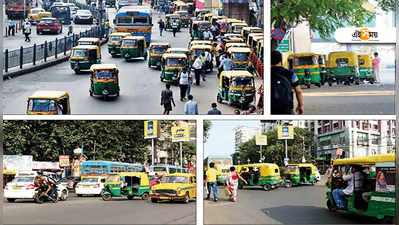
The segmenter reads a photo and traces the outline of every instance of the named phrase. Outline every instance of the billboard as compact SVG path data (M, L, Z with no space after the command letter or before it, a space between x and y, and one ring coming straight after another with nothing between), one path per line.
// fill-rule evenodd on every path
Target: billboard
M190 128L187 126L175 126L171 128L172 134L172 142L179 142L190 141Z
M265 135L256 135L255 141L256 139L256 145L267 145L267 136Z
M280 125L282 126L278 126L278 130L277 135L278 135L278 139L294 139L294 127L290 125L286 126L288 125Z
M147 139L158 138L158 121L156 120L146 120L148 121L144 121L144 138Z
M29 155L4 155L3 158L3 169L7 171L15 171L28 170L32 170L32 168L33 156Z
M62 167L70 167L69 155L60 155L59 158L59 166Z

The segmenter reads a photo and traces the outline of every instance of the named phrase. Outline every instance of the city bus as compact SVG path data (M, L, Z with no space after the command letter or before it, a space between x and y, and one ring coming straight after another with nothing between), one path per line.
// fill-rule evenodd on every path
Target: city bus
M229 172L231 166L233 166L232 159L232 157L228 155L210 155L204 159L204 168L207 169L208 169L210 163L213 162L215 163L215 166L219 174L217 181L219 183L224 183L228 172Z
M114 22L114 32L127 32L132 34L132 36L144 36L148 46L151 41L152 20L151 9L147 6L125 6L118 11L113 22Z
M188 169L186 168L181 168L180 166L168 165L153 165L155 166L150 166L149 176L154 176L155 174L160 175L174 173L188 173Z
M28 17L28 12L29 12L31 8L31 5L32 1L30 0L5 0L5 12L7 16L8 19L18 20L22 20Z
M116 162L97 160L89 160L91 161L86 161L82 162L81 169L81 177L91 175L95 175L102 176L112 174L116 174L122 172L142 172L144 168L141 164L134 164L128 163Z

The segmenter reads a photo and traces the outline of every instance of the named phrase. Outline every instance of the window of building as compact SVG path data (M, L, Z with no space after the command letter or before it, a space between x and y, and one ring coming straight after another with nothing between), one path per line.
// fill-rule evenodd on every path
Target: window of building
M358 136L357 139L357 144L359 145L368 146L368 134L366 133L358 133L357 136Z

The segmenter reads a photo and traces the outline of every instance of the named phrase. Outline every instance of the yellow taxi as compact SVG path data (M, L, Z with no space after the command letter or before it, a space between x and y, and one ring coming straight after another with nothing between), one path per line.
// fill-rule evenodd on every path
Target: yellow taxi
M180 200L186 203L189 203L189 201L196 198L196 179L195 175L187 173L173 173L171 174L167 174L162 177L159 184L152 187L150 193L151 200L154 204L160 200Z

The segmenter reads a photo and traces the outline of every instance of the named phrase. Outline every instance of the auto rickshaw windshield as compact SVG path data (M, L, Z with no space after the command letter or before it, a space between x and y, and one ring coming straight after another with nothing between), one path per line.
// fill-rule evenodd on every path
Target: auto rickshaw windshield
M88 55L88 50L86 49L73 49L71 56L82 57L87 57Z
M241 31L242 30L244 26L240 25L236 25L238 26L235 26L235 30L237 31Z
M111 36L109 39L110 42L118 42L122 40L122 37L118 36Z
M136 44L136 40L123 40L123 41L122 45L127 46L135 46Z
M321 56L319 56L318 59L318 63L321 64L325 64L325 59Z
M336 61L337 67L343 67L348 66L349 60L348 58L337 58Z
M168 66L184 66L185 64L185 60L182 58L168 58L166 64Z
M252 87L253 85L253 78L247 77L236 77L232 78L231 86L234 87Z
M314 65L318 64L317 60L315 56L302 56L300 57L295 57L295 66L301 66L310 65Z
M158 47L154 47L153 49L152 47L152 53L158 54L165 53L167 49L167 48Z
M249 57L249 53L233 53L232 56L232 60L235 61L247 61Z
M288 166L287 169L289 172L294 172L298 171L298 166Z
M360 59L359 57L359 65L361 66L365 64L365 60L364 59Z
M116 77L115 74L115 72L110 70L100 70L95 72L95 78L98 79L111 79Z
M110 182L118 182L119 180L119 176L117 175L112 175L106 178L108 179L105 181Z
M200 56L201 54L205 52L205 50L203 49L195 49L194 52L195 57L196 56Z
M30 111L40 112L44 112L55 111L56 109L56 105L54 100L46 99L31 99L30 98L28 107Z
M188 178L183 176L165 176L161 179L161 183L186 183L188 182Z

